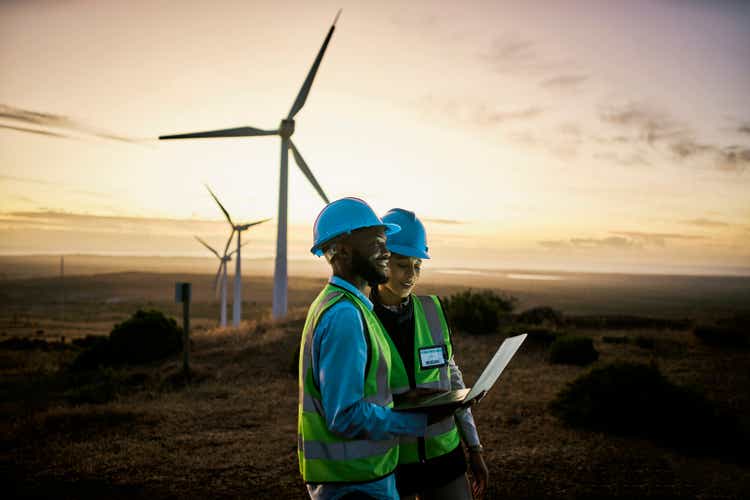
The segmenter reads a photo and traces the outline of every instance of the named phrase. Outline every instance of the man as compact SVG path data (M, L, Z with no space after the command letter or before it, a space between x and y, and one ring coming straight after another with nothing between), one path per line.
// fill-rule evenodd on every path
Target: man
M300 359L298 430L298 455L301 473L312 499L398 499L393 471L398 463L398 435L420 436L425 434L429 417L420 413L397 413L392 411L393 401L390 384L391 351L382 326L372 310L373 306L364 292L368 284L373 286L387 281L389 252L386 247L386 236L400 230L397 225L384 223L363 200L346 198L329 203L315 221L313 254L325 256L332 269L332 278L310 307L301 340Z

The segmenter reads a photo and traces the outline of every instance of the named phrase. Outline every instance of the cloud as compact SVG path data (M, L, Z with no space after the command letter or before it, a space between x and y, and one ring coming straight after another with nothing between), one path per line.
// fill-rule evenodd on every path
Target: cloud
M544 88L567 90L572 90L584 83L589 77L586 75L576 75L572 74L570 75L562 75L555 77L546 79L540 82L539 85Z
M655 233L631 231L613 231L612 234L626 237L638 243L646 245L653 245L662 247L666 245L667 241L672 240L703 240L707 237L696 235L691 235L675 233Z
M606 123L635 130L638 138L652 146L657 142L672 139L683 140L688 132L685 128L666 115L634 104L630 104L621 108L613 107L608 107L600 111L599 116L600 120Z
M0 104L0 119L8 120L26 125L31 125L48 128L54 128L81 133L102 139L131 143L141 143L149 139L140 139L125 137L95 128L66 116L22 109ZM0 127L19 131L67 139L76 138L62 133L3 124Z
M647 246L655 246L664 247L669 240L703 240L707 237L694 235L673 233L654 233L631 231L610 231L615 236L609 236L597 238L593 237L573 237L567 240L544 240L536 242L541 246L552 249L568 248L587 249L641 249Z
M467 222L458 220L451 219L431 218L422 218L423 221L437 224L458 225L467 224Z
M702 218L695 219L681 221L685 224L692 225L700 227L727 227L731 225L731 224L721 221Z
M744 172L744 170L750 166L750 148L744 148L737 146L732 146L716 151L717 159L717 165L720 170L730 172Z
M637 246L636 242L631 239L619 236L610 236L612 237L598 238L571 238L570 243L576 247L597 247L620 248L633 248Z
M0 180L5 181L16 182L48 186L52 186L58 189L62 188L70 192L91 196L111 198L111 194L108 194L100 192L72 188L62 185L58 182L49 181L45 180L32 178L0 175Z
M694 134L687 126L679 123L667 115L636 104L630 104L620 108L611 106L600 110L599 117L602 122L627 130L633 131L636 135L632 136L619 134L609 138L593 138L600 143L628 144L634 147L644 143L654 149L658 146L675 160L707 160L708 164L721 171L742 173L750 164L750 147L737 145L725 146L703 142L695 139ZM613 158L621 163L626 164L620 154Z
M541 115L544 110L538 107L530 107L512 111L493 111L482 108L476 109L475 118L476 123L484 125L491 125L505 123L511 121L524 121L533 119Z
M562 248L569 246L568 242L564 240L544 240L536 242L543 247L555 249Z
M521 39L513 35L507 35L494 41L487 53L483 54L482 58L491 64L496 71L504 73L509 72L517 73L520 69L524 72L535 72L539 70L539 58L537 53L534 49L534 43L530 41Z
M536 106L532 106L511 110L505 110L497 109L494 104L489 104L485 102L472 102L468 100L455 100L432 96L426 96L415 103L415 106L420 113L431 118L437 117L448 120L453 124L460 123L474 126L489 127L510 123L530 121L544 114L544 109Z
M606 152L602 153L598 153L593 155L594 158L611 162L613 162L626 167L639 166L650 166L651 164L644 156L644 155L638 152L628 153L623 154L612 152Z

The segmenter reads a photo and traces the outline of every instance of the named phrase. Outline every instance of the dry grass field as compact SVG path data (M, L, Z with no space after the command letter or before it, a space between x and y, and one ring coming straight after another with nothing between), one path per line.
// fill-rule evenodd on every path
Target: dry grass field
M27 350L0 349L0 466L9 496L32 498L306 498L296 464L296 423L297 383L292 368L306 306L322 284L321 278L298 278L290 282L292 313L286 322L274 323L268 319L271 281L266 276L246 278L245 322L240 329L215 329L216 305L209 274L119 273L68 276L64 318L54 276L0 279L0 341L19 336L55 341L65 335L67 344ZM487 498L743 498L750 492L750 467L722 457L685 454L639 439L568 428L549 412L549 404L564 386L591 368L549 364L546 349L529 343L522 348L491 393L474 410L492 479ZM432 275L419 290L445 295L467 287L499 289L520 297L520 308L542 304L555 306L570 314L625 314L675 318L705 319L750 310L750 279L574 275L556 282L509 280L501 276L456 277ZM592 337L600 356L594 367L620 360L654 362L672 382L699 388L713 403L750 424L750 351L705 346L688 330L612 330L573 331ZM181 311L172 298L174 281L192 281L194 288L192 364L195 374L190 385L183 382L178 358L150 365L107 369L97 375L109 383L103 402L94 404L99 388L72 386L64 368L80 352L69 340L89 334L104 334L140 307L155 307L179 319ZM472 382L503 337L499 334L473 336L456 333L454 339L457 358L467 380ZM648 337L654 340L652 347L604 342L603 336Z

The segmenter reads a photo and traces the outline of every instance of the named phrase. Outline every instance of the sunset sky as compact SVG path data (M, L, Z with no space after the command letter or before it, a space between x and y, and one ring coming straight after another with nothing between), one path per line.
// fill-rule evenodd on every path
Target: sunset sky
M434 266L644 272L750 274L750 2L679 0L611 2L409 1L198 1L5 0L0 9L0 254L85 253L144 255L202 255L207 252L192 238L195 233L220 247L228 229L203 184L208 182L237 221L277 217L279 137L158 142L158 135L246 126L271 129L286 115L339 7L343 12L304 109L296 117L295 143L329 197L362 196L380 213L397 206L413 210L426 221ZM324 204L290 158L290 258L316 260L309 253L313 220ZM245 257L273 257L275 246L275 219L251 232Z

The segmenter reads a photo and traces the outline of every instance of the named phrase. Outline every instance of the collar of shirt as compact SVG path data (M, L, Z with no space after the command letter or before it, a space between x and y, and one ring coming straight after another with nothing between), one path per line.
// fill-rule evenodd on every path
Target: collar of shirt
M353 294L362 301L362 302L369 310L373 310L373 305L369 298L362 293L359 289L352 284L346 280L340 277L336 276L332 276L329 280L330 284L337 286L346 290Z

